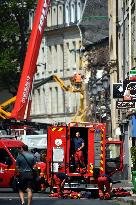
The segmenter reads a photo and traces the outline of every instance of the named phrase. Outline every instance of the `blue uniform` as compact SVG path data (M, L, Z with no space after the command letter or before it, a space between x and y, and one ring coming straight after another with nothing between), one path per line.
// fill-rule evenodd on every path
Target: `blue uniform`
M78 149L79 148L83 145L81 144L85 142L84 141L82 138L74 138L73 140L74 144L74 148L76 152Z

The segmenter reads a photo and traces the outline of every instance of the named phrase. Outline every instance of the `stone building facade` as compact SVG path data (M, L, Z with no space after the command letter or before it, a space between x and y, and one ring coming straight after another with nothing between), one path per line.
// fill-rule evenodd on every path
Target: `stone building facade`
M84 4L84 0L71 0L67 1L63 0L59 1L53 0L48 15L47 24L47 28L45 28L45 33L42 44L40 49L39 56L37 64L37 72L35 77L35 81L37 81L48 77L52 75L56 75L63 80L65 85L70 85L70 81L69 79L73 76L75 72L81 72L80 54L81 40L80 33L77 24L80 20ZM61 87L55 82L51 81L37 89L34 90L33 95L31 117L34 121L45 122L49 123L58 122L70 122L78 110L80 101L79 100L80 96L79 93L72 93L63 91Z
M98 122L102 122L103 120L103 116L106 116L104 109L106 108L104 100L105 98L105 92L101 93L99 92L97 96L94 96L90 89L96 83L93 81L96 81L103 76L104 72L106 72L109 74L108 68L109 56L109 45L108 47L109 42L108 37L109 33L108 12L108 5L107 1L105 1L101 2L96 0L97 1L86 0L85 3L84 9L81 21L80 20L79 27L81 32L82 40L82 68L85 78L85 85L86 89L85 96L85 107L87 107L88 108L86 113L87 117L87 121ZM108 99L109 103L108 107L111 104L110 99ZM110 119L110 112L109 114L109 121ZM110 92L108 92L108 95L110 95ZM110 91L109 88L108 91Z
M109 38L110 60L110 68L112 75L112 83L123 83L128 76L129 78L129 71L134 68L135 71L136 61L136 25L135 21L136 17L136 0L121 0L119 1L109 0ZM131 178L131 159L130 148L132 145L132 141L134 145L136 140L131 138L129 122L130 122L130 117L127 115L133 111L129 109L119 109L121 110L116 109L116 101L120 99L114 99L111 95L112 108L112 112L113 120L112 118L113 135L116 135L116 129L120 127L121 135L117 135L124 140L124 179Z

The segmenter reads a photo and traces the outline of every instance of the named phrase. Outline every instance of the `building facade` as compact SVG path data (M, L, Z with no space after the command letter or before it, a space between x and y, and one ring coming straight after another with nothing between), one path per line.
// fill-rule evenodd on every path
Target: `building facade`
M48 15L47 22L47 26L45 29L45 35L44 35L39 54L37 65L37 72L35 77L35 81L41 80L46 78L52 75L56 75L61 78L66 86L71 85L70 79L74 74L76 72L81 72L80 53L81 39L79 30L77 25L81 17L84 4L84 0L71 0L67 1L63 0L59 1L53 0ZM55 82L51 81L37 89L36 88L33 92L32 109L31 114L31 118L35 121L46 122L48 123L61 122L69 123L76 113L79 107L80 99L79 101L80 96L79 93L66 92Z
M112 79L112 83L123 83L129 76L129 71L133 69L135 70L136 62L136 48L135 50L136 42L136 25L135 21L136 17L136 0L121 0L119 1L109 0L109 38L110 60L110 67ZM131 178L131 159L130 148L135 140L132 137L130 131L130 117L133 109L116 109L116 101L121 99L113 99L113 96L111 96L112 105L111 103L112 121L113 135L117 137L122 138L124 141L124 179ZM116 135L117 134L116 130L120 127L120 134ZM113 89L112 92L113 94Z

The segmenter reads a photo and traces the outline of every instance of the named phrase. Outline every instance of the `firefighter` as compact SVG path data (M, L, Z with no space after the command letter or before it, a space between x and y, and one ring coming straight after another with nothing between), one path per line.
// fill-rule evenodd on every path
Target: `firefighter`
M42 192L46 190L46 163L44 162L37 162L35 166L35 167L38 171L40 176L40 188Z
M76 132L76 136L77 137L73 138L74 150L74 156L75 160L76 172L80 172L80 169L85 169L85 165L84 160L83 151L84 145L85 147L84 140L80 137L80 133L78 132Z
M80 88L81 86L81 74L79 73L75 73L73 77L73 81L77 88Z
M70 182L70 178L67 174L60 172L56 173L54 175L54 184L57 188L57 192L58 196L62 196L64 188L65 183L68 182L69 183Z
M94 177L98 179L96 179L98 185L99 193L99 198L102 199L110 199L111 197L112 181L110 177L108 176L110 175L104 174L100 174L100 170L98 167L97 170L93 171L96 173L94 173Z

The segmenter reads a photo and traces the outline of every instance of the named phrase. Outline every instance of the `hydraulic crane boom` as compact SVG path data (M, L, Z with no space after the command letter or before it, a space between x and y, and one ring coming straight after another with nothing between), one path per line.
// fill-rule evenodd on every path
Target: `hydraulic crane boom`
M28 44L28 47L22 72L17 94L15 104L11 114L11 117L9 118L13 118L17 120L23 120L24 118L25 113L28 101L28 98L31 91L34 74L36 73L36 64L38 56L40 46L44 30L44 28L47 23L47 14L49 9L50 1L51 0L39 0L38 3L34 19L33 27Z
M47 78L43 79L39 82L34 84L34 89L36 89L41 86L52 80L56 81L64 91L75 92L81 92L81 89L78 89L74 87L69 85L67 87L64 83L63 80L62 80L56 75L52 75Z
M56 75L52 75L48 77L39 81L34 83L33 85L33 89L36 89L45 84L53 80L53 81L57 82L62 89L67 92L73 92L71 93L79 92L82 97L82 90L81 88L79 89L76 88L76 86L67 85L67 86L65 85L63 80L62 80ZM13 97L1 104L0 105L0 118L4 119L11 118L12 114L11 112L6 111L6 108L13 103L17 102L16 101L16 96Z

